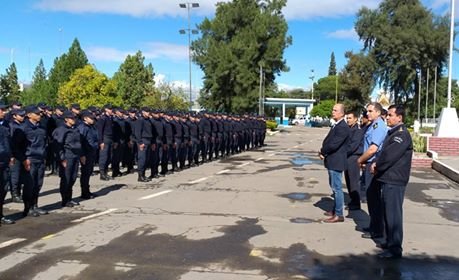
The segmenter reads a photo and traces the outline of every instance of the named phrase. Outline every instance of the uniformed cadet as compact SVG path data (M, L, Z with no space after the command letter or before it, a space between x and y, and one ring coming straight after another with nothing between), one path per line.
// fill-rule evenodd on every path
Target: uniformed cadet
M127 123L124 117L124 111L120 108L115 108L114 112L113 123L113 135L114 135L113 139L112 160L112 177L118 177L123 175L120 170L120 166L122 161L123 155L125 149L124 145L125 146L129 138L126 134L126 129Z
M212 161L218 144L218 140L217 136L218 128L216 123L215 116L212 114L207 114L209 121L211 125L211 135L209 143L209 147L208 156L209 160Z
M164 157L161 162L162 167L162 171L161 173L165 175L169 172L168 168L168 164L172 157L173 152L174 152L173 148L174 140L174 133L172 124L170 123L171 119L170 115L165 113L163 116L164 116L163 121L164 130L165 134L165 142L163 154Z
M104 112L101 116L97 123L98 134L99 144L99 161L100 179L106 181L113 179L114 178L108 175L108 168L111 161L112 153L112 149L113 141L115 136L113 132L113 109L111 104L106 104L104 107Z
M53 137L57 144L60 163L59 170L60 181L59 188L61 196L61 207L73 207L80 204L77 202L73 201L73 186L75 183L77 178L80 160L83 165L86 163L86 159L83 154L82 143L82 137L77 127L75 126L76 122L76 117L72 111L66 111L63 116L64 118L64 125L56 129L53 133Z
M82 154L85 158L85 163L81 162L81 174L80 178L81 196L82 199L91 199L97 196L90 191L90 177L93 172L99 145L97 128L95 126L95 122L96 122L94 114L87 110L88 111L82 111L81 116L82 120L78 126L78 129L81 136Z
M207 158L209 149L211 134L212 133L211 124L208 117L209 116L207 113L203 113L205 114L199 116L199 130L201 139L200 140L202 163L203 163L207 162Z
M141 115L136 122L135 131L135 137L137 142L138 148L138 160L137 158L138 165L138 182L149 182L150 180L145 175L146 170L150 159L151 150L150 149L153 137L152 124L151 126L149 108L145 107L141 109Z
M191 146L188 152L188 159L189 167L193 167L194 166L199 165L199 147L200 141L199 130L198 121L196 117L196 115L191 114L188 119L187 122L187 126L189 127L190 133L190 146Z
M26 141L23 129L23 125L25 118L25 110L21 109L13 109L11 112L12 119L10 123L10 133L12 140L11 146L12 150L12 156L14 159L13 163L10 167L10 187L11 191L12 201L18 203L23 203L21 196L21 188L23 183L20 179L21 177L24 178L24 167L22 163L25 159L24 150L25 152Z
M361 145L363 137L363 131L359 128L358 121L358 117L357 113L353 112L349 112L346 116L347 123L350 128L350 133L348 141L347 156L347 170L344 171L345 176L345 180L348 192L350 197L350 201L347 206L349 210L360 210L361 205L360 202L360 167L357 161L361 155L363 151L363 147Z
M364 238L378 238L383 236L382 205L380 194L380 188L378 184L373 184L373 175L371 172L371 163L374 161L376 153L381 149L383 142L387 134L387 126L383 119L380 117L383 109L381 105L376 102L372 102L367 107L368 118L371 123L364 136L363 141L364 142L363 153L358 159L358 162L361 166L365 175L364 179L366 191L366 196L370 218L370 223L369 228L362 229L367 232L361 235Z
M80 104L76 103L72 103L70 107L70 111L75 115L75 119L76 123L74 124L78 126L80 124L81 120L80 116L81 110Z
M164 130L164 125L161 117L159 111L152 111L152 117L150 120L156 136L153 140L152 146L151 175L151 179L160 177L167 172L163 170L160 175L159 171L159 166L161 161L164 157L164 143L165 139Z
M182 169L186 168L190 166L190 161L188 161L188 165L185 164L188 157L189 151L191 149L190 134L190 129L186 122L187 118L186 114L182 114L179 118L179 122L183 128L183 144L182 142L183 147L181 153L179 153L179 168Z
M3 216L3 207L6 194L8 190L9 166L16 160L12 157L11 140L9 129L6 125L2 124L7 121L5 119L7 106L3 104L0 104L0 224L12 224L15 222Z
M123 162L127 169L126 173L129 174L134 172L134 165L136 156L137 146L134 133L135 129L135 122L137 118L136 113L136 109L132 108L128 110L128 116L126 119L126 133L125 131L126 142L125 149L123 155Z
M41 111L35 106L30 106L26 108L27 118L23 126L24 134L26 138L25 155L23 163L25 170L23 197L24 207L23 216L30 214L35 217L42 215L48 214L48 212L38 207L38 200L40 191L43 184L45 169L45 164L44 159L46 158L47 140L46 131L39 124L41 117Z
M405 115L405 111L403 107L399 105L393 105L389 107L386 120L390 129L380 151L372 165L372 170L375 175L375 180L380 184L385 226L386 243L380 247L387 249L378 257L388 259L399 258L402 256L403 226L403 203L406 186L409 180L412 160L413 146L411 136L403 122Z
M173 144L170 150L171 161L172 165L172 171L174 172L179 170L178 165L179 154L184 151L183 150L183 128L180 123L179 123L177 114L174 114L171 116L170 123L172 126L174 137Z

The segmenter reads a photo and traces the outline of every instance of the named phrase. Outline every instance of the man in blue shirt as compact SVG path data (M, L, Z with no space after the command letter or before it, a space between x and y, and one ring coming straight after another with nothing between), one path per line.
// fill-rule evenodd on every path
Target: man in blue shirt
M377 102L372 102L367 107L367 113L369 121L371 122L366 131L363 139L364 153L358 158L358 162L363 170L364 174L364 183L370 218L370 223L369 228L364 228L365 233L361 236L364 238L378 238L382 237L384 228L383 226L382 205L380 197L380 186L375 182L373 182L373 175L371 172L371 164L374 160L376 154L382 147L383 142L387 134L387 125L381 117L381 114L383 110L382 106Z

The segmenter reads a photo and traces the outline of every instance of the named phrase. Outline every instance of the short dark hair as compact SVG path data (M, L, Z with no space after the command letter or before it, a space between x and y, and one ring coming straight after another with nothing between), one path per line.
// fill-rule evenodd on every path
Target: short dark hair
M351 114L356 118L358 118L359 114L358 116L357 112L353 111L350 111L346 113L346 115L350 115Z
M405 108L401 105L394 105L396 104L392 105L388 108L388 110L395 109L395 113L397 116L401 116L402 117L402 121L404 121L405 117Z
M367 105L370 106L370 105L374 107L374 109L382 114L383 110L383 108L379 102L372 102Z

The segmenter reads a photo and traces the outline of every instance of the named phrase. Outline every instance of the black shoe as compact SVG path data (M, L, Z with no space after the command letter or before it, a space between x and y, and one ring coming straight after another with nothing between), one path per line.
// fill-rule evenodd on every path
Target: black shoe
M67 203L69 203L73 205L74 206L79 206L80 205L79 202L77 202L72 200Z
M374 239L381 238L384 236L381 234L376 234L368 232L363 233L361 236L363 238L370 239Z
M40 215L45 215L49 214L49 212L36 206L35 206L31 209L36 212Z
M150 180L144 176L139 176L137 181L140 182L149 182Z
M107 175L102 175L101 173L100 178L100 180L107 181L111 180L110 179Z
M21 196L14 195L12 198L12 202L15 203L23 203L23 200L19 197Z
M122 175L122 173L118 171L114 172L112 172L112 177L111 175L112 178L121 177Z
M33 216L34 217L38 217L41 215L38 212L33 209L28 209L30 210L24 210L22 214L23 217L25 217L29 215Z
M387 243L379 243L375 245L377 246L376 247L384 250L388 249L388 247Z
M395 254L389 251L385 251L379 254L378 255L379 258L384 259L399 259L403 256L400 254Z
M62 207L66 207L71 208L75 206L69 201L70 202L62 202Z
M15 221L12 220L5 217L2 217L0 221L1 225L2 224L8 225L15 224Z

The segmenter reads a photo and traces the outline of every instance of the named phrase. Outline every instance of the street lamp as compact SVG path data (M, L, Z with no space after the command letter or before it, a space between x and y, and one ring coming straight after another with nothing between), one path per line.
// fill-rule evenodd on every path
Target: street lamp
M311 76L308 78L312 80L312 98L310 99L314 99L314 77L315 79L314 73L314 69L311 69Z
M191 34L198 34L198 30L194 29L191 29L190 10L193 8L197 8L199 7L199 3L192 3L186 2L188 3L180 3L179 6L181 8L185 8L187 9L188 21L188 28L179 30L179 34L184 34L188 33L188 48L189 68L189 88L190 108L190 112L192 108L192 80L191 59L192 61L191 54Z

